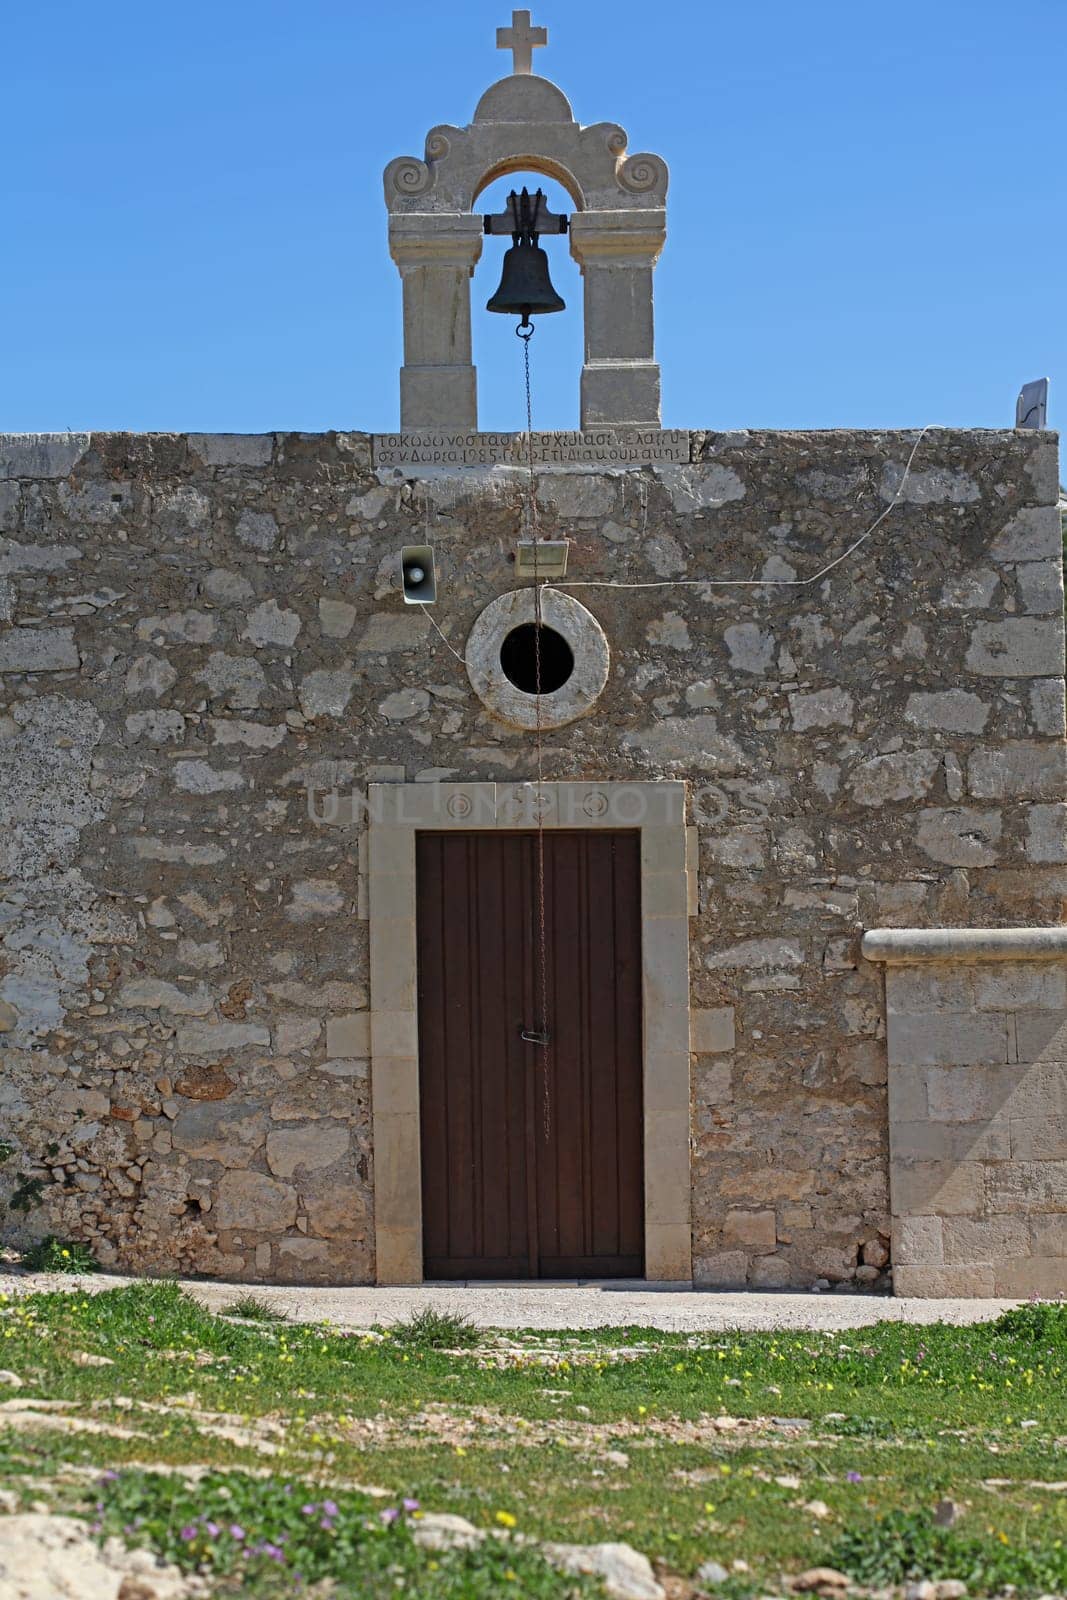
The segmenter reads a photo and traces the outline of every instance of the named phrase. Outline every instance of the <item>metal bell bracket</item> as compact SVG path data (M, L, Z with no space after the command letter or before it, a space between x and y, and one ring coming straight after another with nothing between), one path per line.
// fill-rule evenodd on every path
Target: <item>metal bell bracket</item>
M513 191L509 198L508 208L500 213L483 216L484 233L488 236L511 236L517 241L524 233L536 238L538 234L567 233L569 229L569 215L553 213L548 209L543 192L539 190L532 197L524 187L521 197Z

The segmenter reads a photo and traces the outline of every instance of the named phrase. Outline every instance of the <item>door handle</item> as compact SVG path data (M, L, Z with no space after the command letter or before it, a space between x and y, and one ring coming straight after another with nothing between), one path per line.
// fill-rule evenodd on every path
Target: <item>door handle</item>
M520 1036L523 1041L533 1043L542 1046L547 1046L549 1042L549 1035L547 1030L535 1030L520 1028Z

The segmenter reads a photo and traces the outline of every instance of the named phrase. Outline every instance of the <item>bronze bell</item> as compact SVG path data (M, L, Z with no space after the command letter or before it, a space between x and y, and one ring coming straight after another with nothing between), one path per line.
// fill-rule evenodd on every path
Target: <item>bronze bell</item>
M524 187L521 197L512 194L509 199L515 223L513 242L504 257L500 286L487 303L487 311L521 316L523 326L527 326L532 313L545 314L566 310L565 302L556 292L550 280L547 254L538 244L537 215L542 197L541 190L532 199Z

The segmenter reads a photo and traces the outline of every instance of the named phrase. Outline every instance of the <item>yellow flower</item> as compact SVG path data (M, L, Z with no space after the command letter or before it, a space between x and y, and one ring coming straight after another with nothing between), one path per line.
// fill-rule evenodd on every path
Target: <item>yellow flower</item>
M704 1504L704 1511L709 1514L713 1513L716 1508L714 1503L707 1500Z
M459 1456L465 1456L467 1452L465 1448L458 1445L454 1447L454 1453Z
M498 1510L495 1514L495 1521L504 1528L514 1528L517 1524L517 1519L514 1514L504 1510Z
M639 1405L637 1409L639 1415L645 1415L647 1412L647 1408L643 1405Z

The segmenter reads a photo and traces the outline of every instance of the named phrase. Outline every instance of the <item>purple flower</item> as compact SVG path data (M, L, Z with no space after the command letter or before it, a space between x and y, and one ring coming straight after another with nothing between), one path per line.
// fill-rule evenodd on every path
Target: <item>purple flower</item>
M193 1540L197 1537L197 1528L193 1525L188 1525L180 1530L180 1536L183 1541L189 1542Z
M400 1514L399 1510L394 1507L383 1509L379 1514L379 1520L388 1526L396 1522Z
M230 1527L229 1531L231 1536L235 1541L242 1542L245 1540L246 1536L245 1530L238 1524L234 1523Z
M327 1500L323 1502L322 1509L325 1514L330 1517L337 1517L339 1514L339 1507L331 1500Z
M853 1470L847 1473L846 1476L847 1481L851 1483L857 1483L862 1481L862 1474Z
M327 1517L323 1517L319 1524L320 1528L326 1531L332 1531L334 1526L333 1520Z
M406 1497L402 1501L403 1511L410 1513L417 1511L421 1508L418 1500Z
M207 1520L204 1523L205 1529L211 1538L215 1538L219 1536L220 1530L219 1525L213 1521Z
M113 1469L109 1469L102 1474L101 1479L101 1483L109 1483L117 1480L120 1476L119 1472Z
M283 1550L278 1545L268 1542L264 1547L265 1554L271 1559L282 1564L285 1558Z
M319 1508L315 1503L307 1503L301 1507L302 1515L309 1516L316 1514Z

